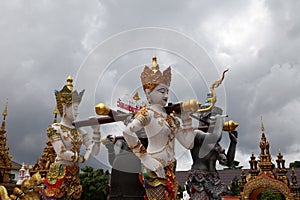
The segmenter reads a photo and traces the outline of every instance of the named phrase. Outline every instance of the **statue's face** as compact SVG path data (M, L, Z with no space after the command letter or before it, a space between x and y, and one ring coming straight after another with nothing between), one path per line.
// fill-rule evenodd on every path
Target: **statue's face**
M64 110L65 110L64 116L72 121L74 121L77 117L79 113L78 109L79 103L73 102L71 106L66 106Z
M169 90L167 86L163 84L159 84L153 91L147 90L146 93L147 98L149 103L152 105L158 105L165 106L167 104L168 98L168 94Z

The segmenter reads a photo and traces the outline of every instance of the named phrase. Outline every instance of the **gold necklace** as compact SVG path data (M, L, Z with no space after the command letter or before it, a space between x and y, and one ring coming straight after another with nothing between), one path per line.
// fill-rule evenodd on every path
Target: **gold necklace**
M82 140L81 142L78 131L76 128L70 128L61 124L60 125L62 131L67 133L69 139L70 137L71 141L72 147L71 151L79 153L80 152L80 148L82 144Z

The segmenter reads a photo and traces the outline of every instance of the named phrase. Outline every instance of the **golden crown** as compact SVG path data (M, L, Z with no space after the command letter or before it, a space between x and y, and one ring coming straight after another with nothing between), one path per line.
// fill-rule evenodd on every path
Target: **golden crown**
M75 90L74 92L73 89L73 83L72 85L73 80L71 76L70 75L67 79L67 84L59 91L55 90L55 94L56 98L57 108L61 116L63 113L63 105L69 106L72 105L73 102L80 103L82 99L83 93L84 95L84 90L83 90L79 93Z
M164 69L163 74L159 69L159 65L157 64L157 60L156 56L153 56L152 61L152 69L151 69L147 66L145 66L144 70L141 74L141 78L144 90L149 89L150 89L151 92L157 85L162 84L163 84L169 87L170 86L171 78L171 69L170 65L165 71Z

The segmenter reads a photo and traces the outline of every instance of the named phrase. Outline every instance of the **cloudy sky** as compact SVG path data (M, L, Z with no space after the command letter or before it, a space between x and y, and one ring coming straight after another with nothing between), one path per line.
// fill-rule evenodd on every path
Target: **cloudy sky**
M0 52L1 58L0 71L0 108L4 109L8 97L7 135L13 160L33 164L41 155L47 138L46 127L53 122L53 110L55 106L54 89L61 89L68 75L74 76L75 89L87 89L80 108L80 118L84 119L94 114L94 105L100 102L104 102L112 107L116 107L116 98L130 96L137 90L143 98L139 77L144 65L150 65L152 54L157 55L161 70L171 65L173 77L170 90L170 101L175 102L195 98L204 103L209 85L218 78L223 70L230 68L222 85L217 89L218 97L217 105L223 108L229 118L239 123L239 138L236 158L243 166L248 167L248 160L252 150L256 155L259 153L258 144L261 134L261 125L260 116L263 116L266 135L271 144L271 150L274 160L279 147L285 158L287 164L300 159L299 129L300 119L298 115L300 111L300 77L299 59L300 45L300 2L296 0L242 1L155 1L126 0L96 1L51 1L47 0L35 1L8 0L0 2ZM189 169L191 163L188 152L178 147L178 170ZM121 128L117 125L101 126L102 136L111 133L119 134ZM94 160L98 166L107 165L106 151L102 147L101 154ZM228 135L224 134L222 143L223 147L228 148ZM91 131L87 126L86 130Z

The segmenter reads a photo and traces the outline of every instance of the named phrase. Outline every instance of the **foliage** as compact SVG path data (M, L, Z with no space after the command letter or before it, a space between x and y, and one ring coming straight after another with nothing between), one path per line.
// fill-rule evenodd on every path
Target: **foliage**
M295 168L300 168L300 161L296 161L292 163L290 163L290 168L294 167Z
M270 190L266 190L264 191L259 195L258 200L283 200L283 199L280 193L275 193L274 191Z
M184 197L183 196L183 192L185 191L185 187L183 186L178 185L178 195L176 195L180 198Z
M82 173L78 174L81 181L81 184L83 188L83 192L81 196L81 200L92 200L90 199L97 200L106 200L107 196L107 187L109 180L109 172L107 171L105 172L101 169L94 170L92 167L88 166L81 168Z
M231 196L240 196L241 188L242 182L241 184L241 179L239 179L235 176L233 180L232 180L230 185L227 189L226 193Z
M239 166L239 164L240 162L235 160L231 163L231 165L227 167L229 168L223 168L226 169L239 169L243 168L243 166Z

